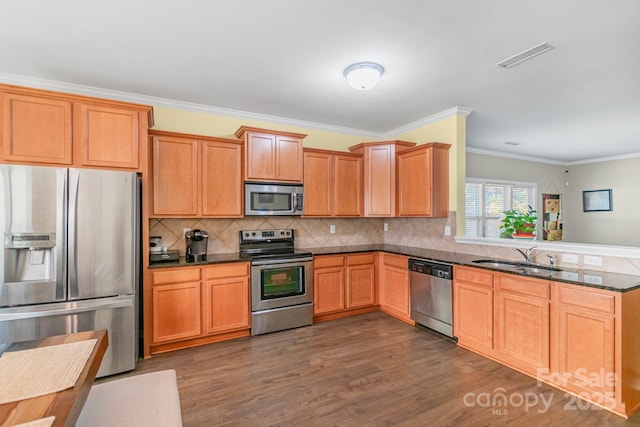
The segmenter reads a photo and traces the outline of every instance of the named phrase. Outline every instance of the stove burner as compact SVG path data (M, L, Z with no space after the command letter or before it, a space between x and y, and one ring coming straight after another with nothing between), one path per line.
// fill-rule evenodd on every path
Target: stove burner
M241 258L253 260L272 260L306 258L313 256L307 252L296 251L294 247L294 229L283 229L281 230L243 230L239 232L240 238L239 252Z

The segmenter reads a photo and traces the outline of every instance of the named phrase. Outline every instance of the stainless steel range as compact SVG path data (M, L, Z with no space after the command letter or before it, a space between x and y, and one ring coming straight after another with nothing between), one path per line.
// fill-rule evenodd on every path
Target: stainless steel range
M313 323L313 266L311 253L296 251L294 247L294 229L284 229L282 230L240 230L240 256L251 260L251 297L252 305L251 334L256 335L309 325Z

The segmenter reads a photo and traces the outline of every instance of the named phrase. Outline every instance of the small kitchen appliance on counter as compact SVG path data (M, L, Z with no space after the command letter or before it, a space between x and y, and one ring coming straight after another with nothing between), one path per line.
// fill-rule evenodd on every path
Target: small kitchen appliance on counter
M155 253L162 252L162 237L160 236L151 236L150 239L150 252Z
M165 263L170 262L179 262L179 250L166 250L168 251L157 252L153 252L149 254L150 264Z
M194 229L185 233L186 245L186 262L190 263L206 261L207 248L208 242L208 233L202 230Z

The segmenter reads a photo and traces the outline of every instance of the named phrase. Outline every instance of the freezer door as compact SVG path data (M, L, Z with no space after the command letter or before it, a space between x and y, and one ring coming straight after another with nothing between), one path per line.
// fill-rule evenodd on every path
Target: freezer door
M0 227L2 231L0 246L0 307L23 305L66 300L66 184L67 170L61 168L39 167L0 164Z
M69 173L69 296L70 300L119 295L135 294L137 288L138 238L139 219L138 218L137 177L135 173L84 169L71 169Z
M100 299L0 309L0 353L11 343L42 339L51 336L102 329L108 330L108 347L98 372L98 377L110 375L134 369L137 361L138 349L134 295Z

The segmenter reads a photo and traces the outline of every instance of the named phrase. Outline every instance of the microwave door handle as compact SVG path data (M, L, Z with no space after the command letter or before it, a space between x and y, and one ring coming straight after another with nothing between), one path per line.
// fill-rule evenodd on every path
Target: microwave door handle
M292 211L293 213L297 212L298 208L297 197L297 193L292 193Z

